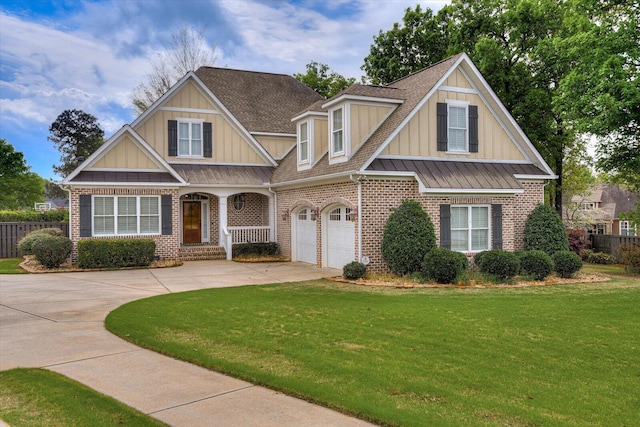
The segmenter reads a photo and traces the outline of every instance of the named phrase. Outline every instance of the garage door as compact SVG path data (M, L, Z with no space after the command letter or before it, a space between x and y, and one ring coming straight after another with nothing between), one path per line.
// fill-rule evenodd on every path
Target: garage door
M341 269L347 264L355 260L354 239L354 224L349 217L350 209L345 207L339 207L332 210L328 215L327 228L327 256L326 258L328 267Z
M295 241L296 245L295 252L295 260L309 263L316 264L316 222L311 220L310 209L306 208L298 212L296 219L296 237Z

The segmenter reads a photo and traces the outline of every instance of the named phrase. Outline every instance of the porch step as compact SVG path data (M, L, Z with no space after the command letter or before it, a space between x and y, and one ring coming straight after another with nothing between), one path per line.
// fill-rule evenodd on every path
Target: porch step
M208 260L222 260L226 259L226 253L224 248L216 245L187 245L179 247L178 258L183 261Z

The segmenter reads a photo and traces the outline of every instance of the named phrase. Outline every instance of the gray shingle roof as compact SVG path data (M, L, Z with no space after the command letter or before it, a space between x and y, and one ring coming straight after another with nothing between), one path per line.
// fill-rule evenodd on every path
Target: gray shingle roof
M324 175L348 172L359 170L392 133L410 114L427 94L453 65L459 58L461 54L459 54L398 80L386 87L355 85L354 93L364 93L369 90L373 93L384 93L386 96L376 95L383 97L391 97L390 94L394 94L395 99L403 99L403 103L399 105L396 109L347 162L330 165L326 155L311 169L297 172L297 156L295 148L282 161L279 166L274 172L271 182L275 184L301 179L320 177Z
M282 74L275 74L210 67L201 67L195 73L198 77L224 105L237 120L250 132L296 133L295 124L290 121L292 117L315 102L322 99L320 95L291 76Z

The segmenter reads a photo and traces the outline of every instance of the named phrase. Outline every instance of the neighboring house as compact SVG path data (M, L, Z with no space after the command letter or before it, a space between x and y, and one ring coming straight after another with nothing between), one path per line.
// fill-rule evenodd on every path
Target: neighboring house
M326 101L290 76L205 67L187 75L136 120L119 131L63 181L72 190L71 231L74 242L87 237L146 236L156 239L158 257L191 259L211 257L217 249L230 257L232 243L251 241L277 241L283 253L295 260L339 269L352 260L368 261L372 270L385 270L380 250L385 221L404 198L418 200L434 222L439 245L470 254L490 248L522 249L525 218L535 205L543 202L543 186L555 176L466 54L460 54L383 87L356 84Z
M637 232L636 225L632 222L622 218L622 214L635 210L638 198L638 194L630 192L616 184L598 184L584 194L573 196L570 202L565 204L565 219L577 224L582 224L590 233L597 234L629 235L634 236Z

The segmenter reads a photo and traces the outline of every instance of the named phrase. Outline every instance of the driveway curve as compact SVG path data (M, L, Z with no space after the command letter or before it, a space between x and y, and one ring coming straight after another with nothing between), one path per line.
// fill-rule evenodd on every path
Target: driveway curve
M244 264L227 261L193 261L176 268L22 275L0 275L0 370L22 367L39 367L58 372L174 426L364 426L368 423L298 399L140 348L113 335L104 329L104 320L109 312L127 302L156 295L200 289L316 279L340 274L339 270L321 269L297 262L281 263Z

